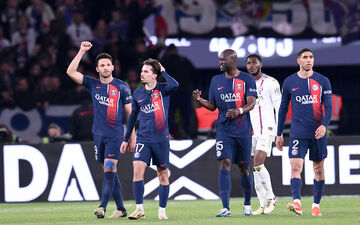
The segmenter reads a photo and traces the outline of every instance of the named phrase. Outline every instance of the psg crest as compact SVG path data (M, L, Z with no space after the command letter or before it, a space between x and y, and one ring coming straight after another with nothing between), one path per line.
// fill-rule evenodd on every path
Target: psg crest
M239 90L243 87L242 86L241 84L237 84L236 87L237 90Z
M319 89L318 85L314 84L312 87L313 90L316 91Z
M159 94L158 93L154 93L153 95L153 99L154 97L155 99L159 97Z
M112 90L111 93L112 96L115 96L116 95L116 91L114 90Z

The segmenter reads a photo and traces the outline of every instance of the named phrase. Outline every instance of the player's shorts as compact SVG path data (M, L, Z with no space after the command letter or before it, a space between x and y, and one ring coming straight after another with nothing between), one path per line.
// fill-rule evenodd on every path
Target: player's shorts
M256 150L261 150L267 153L267 157L270 157L271 154L272 144L274 141L275 137L271 135L261 135L259 136L252 136L252 149L251 156L253 156Z
M316 162L320 161L326 158L327 156L327 138L326 134L323 138L319 139L312 138L308 139L292 137L290 138L289 147L289 158L300 158L304 159L307 153L307 152L309 148L309 159Z
M123 140L124 139L120 136L116 137L106 137L93 134L95 147L94 145L95 155L96 162L103 163L106 158L119 160L121 156L120 149L121 144Z
M161 169L165 169L169 167L169 154L170 148L169 141L168 140L164 141L155 143L137 143L134 152L133 157L133 161L137 161L137 160L145 162L149 166L150 166L150 162L152 158L152 164L157 166L157 167Z
M231 160L233 164L244 165L250 165L251 153L251 149L252 143L251 136L238 138L220 135L216 137L216 155L218 160L222 159L227 158Z

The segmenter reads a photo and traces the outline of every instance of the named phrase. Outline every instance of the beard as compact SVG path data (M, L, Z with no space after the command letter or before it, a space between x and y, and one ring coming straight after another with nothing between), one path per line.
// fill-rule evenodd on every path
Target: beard
M101 74L99 75L103 78L108 78L113 74L111 73L107 74Z

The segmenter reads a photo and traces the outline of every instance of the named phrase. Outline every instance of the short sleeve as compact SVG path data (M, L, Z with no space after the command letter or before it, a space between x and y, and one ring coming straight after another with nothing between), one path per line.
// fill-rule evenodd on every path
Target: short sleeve
M93 82L92 83L92 79L95 79L88 76L84 75L83 78L83 80L82 85L87 88L90 89L91 89L91 86Z

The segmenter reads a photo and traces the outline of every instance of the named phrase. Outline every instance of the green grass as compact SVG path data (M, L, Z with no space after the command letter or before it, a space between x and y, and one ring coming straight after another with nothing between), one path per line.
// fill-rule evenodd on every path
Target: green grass
M145 208L146 218L138 221L131 221L126 218L114 219L97 219L93 214L93 209L98 206L98 202L79 202L37 203L20 203L0 204L0 224L24 224L29 225L34 224L38 225L47 224L131 224L197 224L204 224L208 225L215 224L223 224L227 225L234 224L259 224L263 225L274 224L278 225L283 224L309 224L313 225L324 224L339 224L343 225L352 224L360 224L360 197L324 197L321 203L323 217L312 217L311 212L312 198L308 197L302 199L303 216L296 216L286 210L286 204L292 199L288 198L280 198L277 206L272 214L248 217L243 217L243 199L239 198L232 198L230 204L232 213L232 217L224 218L215 218L216 211L221 208L221 204L220 200L175 201L171 200L168 202L167 213L169 220L160 222L157 218L158 201L145 201L144 206ZM134 201L126 201L125 206L130 214L134 210L135 206ZM108 207L107 217L109 216L116 207L112 201ZM258 204L256 198L253 198L253 210L257 210Z

